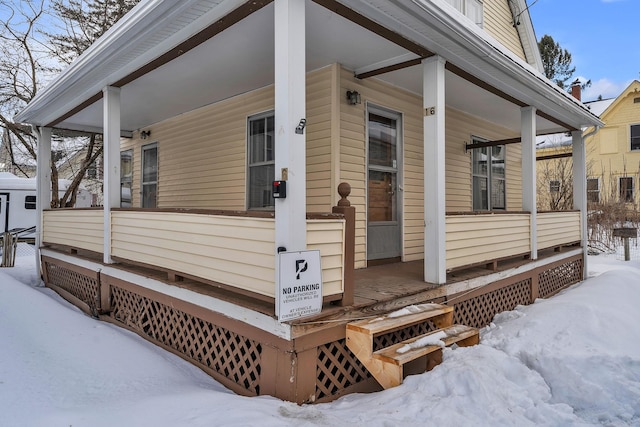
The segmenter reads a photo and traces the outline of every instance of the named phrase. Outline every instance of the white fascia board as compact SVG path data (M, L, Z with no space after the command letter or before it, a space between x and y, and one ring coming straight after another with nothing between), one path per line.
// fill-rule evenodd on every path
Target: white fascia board
M107 76L99 79L95 75L119 57L125 49L131 50L138 46L144 46L150 38L164 30L168 23L175 23L177 17L203 0L183 0L176 2L157 0L143 0L95 42L31 101L28 106L15 116L15 121L43 125L51 122L100 92L105 87L116 82L157 58L225 16L230 12L246 2L243 0L221 0L202 15L168 37L149 47Z
M443 0L364 0L341 0L347 5L367 17L421 45L500 90L568 124L578 128L584 125L599 126L603 123L577 100L544 77L539 71L515 55L471 21L451 13L451 6Z

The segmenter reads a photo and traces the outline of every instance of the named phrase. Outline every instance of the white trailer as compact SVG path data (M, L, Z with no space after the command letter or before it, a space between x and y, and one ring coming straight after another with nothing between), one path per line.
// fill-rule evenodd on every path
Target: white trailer
M0 172L0 233L17 229L26 229L36 226L36 178L20 178L8 172ZM92 194L81 186L77 194L75 207L90 207L92 202ZM59 197L62 197L71 183L69 180L59 179Z

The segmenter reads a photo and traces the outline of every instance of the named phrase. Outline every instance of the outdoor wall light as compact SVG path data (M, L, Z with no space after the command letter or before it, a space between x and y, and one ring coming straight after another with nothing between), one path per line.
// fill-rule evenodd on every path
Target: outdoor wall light
M146 139L150 136L151 132L150 130L145 130L147 131L141 131L140 134L140 138L142 139Z
M355 91L347 91L346 94L347 99L349 104L352 105L356 105L361 104L361 96L358 91L353 90Z

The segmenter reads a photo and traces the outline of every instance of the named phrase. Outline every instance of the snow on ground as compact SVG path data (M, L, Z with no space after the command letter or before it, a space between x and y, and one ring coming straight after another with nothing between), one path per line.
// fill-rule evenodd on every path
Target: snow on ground
M235 395L198 369L121 328L88 317L40 284L35 272L33 255L19 253L16 267L0 270L0 426L258 426L453 426L503 426L640 425L640 262L623 262L604 257L589 258L590 279L551 298L501 314L483 331L480 346L444 350L444 362L429 373L408 377L401 386L378 393L348 395L332 403L300 406L268 397L247 398Z

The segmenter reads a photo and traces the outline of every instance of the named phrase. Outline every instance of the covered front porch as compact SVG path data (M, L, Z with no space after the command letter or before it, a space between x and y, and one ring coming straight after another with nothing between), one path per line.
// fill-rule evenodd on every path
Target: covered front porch
M375 389L377 384L345 345L345 325L354 319L377 315L415 302L450 303L466 323L481 325L498 312L552 293L583 278L586 204L584 149L580 126L600 123L585 107L545 79L527 60L516 55L445 2L365 2L357 0L187 1L179 3L145 0L20 113L19 120L32 123L38 135L38 245L45 283L91 314L129 329L200 366L234 391L250 395L268 394L300 403L334 399L344 393ZM49 209L51 138L58 128L104 134L104 207L97 209ZM536 212L535 135L570 131L573 138L575 212ZM315 316L281 321L277 309L281 280L278 269L284 254L319 251L323 304ZM375 338L396 343L434 327L427 321ZM392 251L376 251L393 239ZM384 226L392 233L372 236ZM401 261L374 267L373 263Z
M445 304L454 308L453 322L478 327L486 326L497 313L550 296L565 287L581 280L584 265L580 246L558 247L540 251L536 261L519 257L498 262L495 271L488 272L485 266L450 272L447 285L434 285L422 281L422 261L381 265L358 270L354 273L352 306L342 306L327 301L321 314L285 323L277 322L272 303L197 280L183 278L177 281L163 269L128 263L104 264L97 253L53 245L41 249L45 281L48 286L88 313L127 329L195 364L235 392L247 395L269 394L298 403L330 401L348 393L380 390L380 386L347 347L345 340L345 325L358 320L377 318L400 308L428 303ZM383 346L429 331L434 325L421 324L379 336L373 345Z

